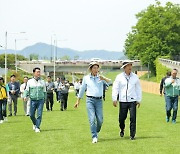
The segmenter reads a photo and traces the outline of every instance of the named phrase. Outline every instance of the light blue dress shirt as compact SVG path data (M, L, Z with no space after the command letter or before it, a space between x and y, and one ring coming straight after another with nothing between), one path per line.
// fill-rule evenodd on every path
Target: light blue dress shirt
M90 74L85 76L84 76L80 90L78 97L78 98L82 98L84 94L85 90L87 90L86 93L87 96L100 97L104 96L103 95L103 84L106 83L107 85L106 81L102 80L101 81L99 76L93 76Z

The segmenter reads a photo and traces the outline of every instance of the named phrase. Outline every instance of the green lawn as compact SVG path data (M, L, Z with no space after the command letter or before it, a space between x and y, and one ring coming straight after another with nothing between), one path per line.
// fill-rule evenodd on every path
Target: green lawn
M177 118L177 124L166 123L165 120L164 101L163 97L151 94L143 93L143 99L142 104L137 113L137 133L135 142L129 139L129 117L127 118L126 123L125 138L119 138L118 115L118 108L114 108L112 105L111 96L111 87L107 93L106 103L104 101L104 121L102 129L99 135L99 141L96 145L91 143L91 137L85 104L85 99L83 99L78 109L74 109L73 106L76 99L74 93L70 93L68 104L68 110L61 112L59 109L59 103L55 102L53 112L47 112L44 107L43 118L41 128L41 133L35 133L32 129L32 124L29 118L23 115L23 109L21 100L18 104L18 113L16 117L10 117L7 122L0 125L0 154L5 154L9 153L16 154L37 154L78 153L76 154L83 153L133 153L163 153L179 153L180 149L180 137L179 133L180 127L180 117Z

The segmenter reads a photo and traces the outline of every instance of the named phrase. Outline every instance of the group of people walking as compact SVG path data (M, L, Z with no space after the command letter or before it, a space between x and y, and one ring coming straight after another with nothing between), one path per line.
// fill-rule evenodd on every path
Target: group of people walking
M10 112L9 116L12 116L12 102L14 102L14 115L18 114L17 113L17 101L19 90L23 99L25 115L30 116L30 118L32 121L35 132L40 132L40 126L42 118L42 114L44 102L46 102L46 107L47 111L52 111L54 102L53 97L53 93L56 92L56 100L61 103L60 108L61 111L66 110L67 106L68 94L70 86L69 82L63 77L58 79L54 82L52 82L51 76L47 76L47 82L41 79L41 69L37 67L33 69L33 78L24 77L24 82L20 87L18 82L15 81L15 76L13 75L11 76L11 80L5 87L3 78L0 78L0 122L6 119L6 109L7 99L9 99L8 102L9 112ZM120 137L124 137L125 133L125 119L126 121L128 110L130 113L130 139L135 141L136 129L136 108L140 107L140 103L142 99L142 91L139 79L137 75L132 72L132 61L124 61L122 66L123 72L118 75L117 76L113 84L112 91L112 96L113 106L117 107L119 102L119 125L120 131L119 133ZM89 75L84 76L82 80L77 80L74 84L75 92L77 97L77 101L74 105L75 108L78 108L85 92L86 92L86 105L92 138L92 143L98 143L98 134L101 129L103 121L103 99L105 99L104 89L104 85L108 86L108 85L112 83L111 79L105 77L99 74L100 66L97 62L91 62L88 67ZM160 90L161 96L163 92L164 87L164 92L166 103L166 121L169 122L171 115L171 109L173 108L172 122L176 123L177 112L178 106L178 97L180 93L180 80L176 77L177 73L177 69L173 69L170 76L170 72L161 82ZM37 117L34 116L37 109Z

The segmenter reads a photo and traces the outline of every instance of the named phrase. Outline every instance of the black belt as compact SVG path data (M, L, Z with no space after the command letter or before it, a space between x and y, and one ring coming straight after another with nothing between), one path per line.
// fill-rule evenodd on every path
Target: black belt
M136 103L136 101L131 101L133 102L119 102L122 103Z
M88 96L86 97L96 99L102 99L102 96L100 97Z

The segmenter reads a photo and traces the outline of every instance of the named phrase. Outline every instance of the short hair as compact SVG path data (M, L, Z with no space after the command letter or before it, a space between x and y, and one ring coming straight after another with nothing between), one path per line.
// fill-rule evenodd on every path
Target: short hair
M15 79L16 77L14 74L10 76L10 78L14 77Z
M166 74L167 76L171 76L171 72L169 70Z
M37 70L42 70L38 67L36 67L33 69L33 73Z
M2 80L4 84L4 79L3 77L2 77L0 77L0 80Z
M24 80L26 77L28 80L28 76L24 76Z
M65 80L65 79L64 75L62 78L61 76L61 80Z
M173 70L178 72L178 71L175 67Z
M51 78L51 76L47 76L47 78Z

